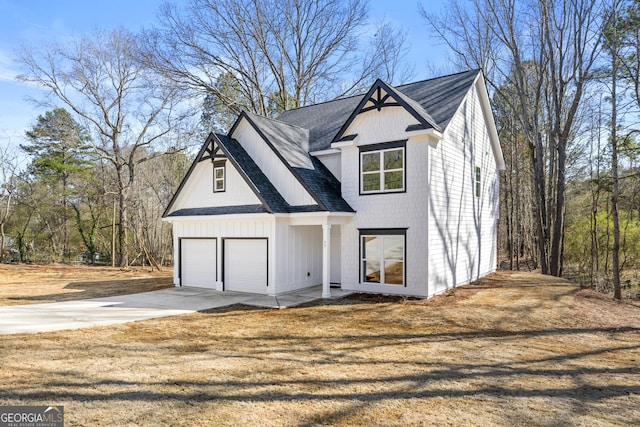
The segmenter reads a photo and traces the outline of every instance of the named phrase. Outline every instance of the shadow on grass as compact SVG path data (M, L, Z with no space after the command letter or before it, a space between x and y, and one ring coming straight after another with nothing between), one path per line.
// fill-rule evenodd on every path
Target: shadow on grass
M519 331L487 331L476 333L383 334L320 336L293 336L278 334L263 337L248 345L245 338L235 338L239 354L218 351L215 346L198 345L194 350L213 362L223 357L244 359L248 365L264 369L259 379L236 377L220 379L213 375L197 380L182 380L179 375L161 380L134 381L104 378L110 375L102 371L100 378L75 372L41 372L45 383L42 387L32 384L17 388L8 384L0 385L0 401L18 400L26 402L56 401L97 402L183 402L191 405L199 403L254 403L333 402L331 411L314 414L298 424L306 426L339 422L378 402L423 401L444 397L450 400L456 398L485 400L490 397L507 404L515 399L550 398L572 404L577 412L584 412L586 406L613 398L637 396L640 391L638 384L629 385L630 379L640 377L640 366L608 366L604 363L591 367L579 365L583 360L600 356L608 357L640 350L640 344L610 346L586 351L570 352L518 361L484 362L462 359L456 362L428 361L419 362L410 358L380 357L360 358L357 351L367 347L363 341L392 342L396 345L411 345L423 348L425 343L437 342L444 338L464 342L508 336L528 338L553 335L570 337L581 333L610 334L613 343L624 334L639 332L639 328L628 327L617 330L566 329ZM321 372L328 372L327 377L311 378L288 374L275 369L272 375L264 361L298 363L300 369L308 363L327 365ZM353 365L352 375L331 377L332 367ZM151 350L148 367L152 373L157 366L152 352L170 350L166 347ZM315 350L314 359L308 362L295 354L309 354L311 344ZM322 349L351 342L338 353ZM637 415L635 406L629 405L628 420ZM384 365L398 368L397 375L380 368ZM366 366L372 369L372 375L364 375L361 369ZM233 339L226 338L227 346L234 348ZM559 384L558 378L574 379ZM237 306L233 310L245 310L247 306ZM252 358L261 363L251 365ZM535 385L522 387L528 381ZM563 416L572 417L564 411Z
M196 412L214 403L274 404L309 403L309 407L331 403L300 418L295 425L346 424L379 402L409 411L434 398L474 406L474 410L501 414L505 425L522 424L523 418L532 418L531 424L546 424L531 410L513 403L520 399L550 399L542 415L556 417L550 425L576 425L572 418L593 410L591 405L610 406L608 399L624 398L624 406L603 414L605 423L618 424L621 418L633 425L640 417L640 365L640 326L632 318L617 327L571 327L570 317L562 317L565 327L542 326L522 320L531 312L538 310L544 299L534 299L523 306L493 307L500 315L491 323L476 322L486 311L473 312L473 307L453 307L469 311L469 317L446 318L447 310L424 318L400 332L391 306L412 303L404 298L362 294L336 300L321 300L288 310L265 309L240 304L199 312L208 316L184 317L179 324L165 323L138 330L124 342L101 340L97 345L77 342L64 347L65 354L75 355L58 368L37 370L39 380L16 387L11 383L0 384L0 401L117 402L123 407L141 402L186 403ZM85 359L90 361L95 352L123 361L108 370L85 370ZM564 295L575 295L579 288L562 289L546 297L556 301ZM142 380L127 380L127 370L143 371ZM437 312L429 307L416 307L410 314ZM244 324L247 312L267 312ZM207 329L218 322L229 327ZM177 332L167 332L173 325L182 328ZM200 375L186 380L192 370ZM349 316L360 310L367 316ZM364 320L363 324L352 324L353 319ZM33 375L33 364L24 371ZM399 424L398 419L389 419L389 424ZM477 307L491 307L488 301ZM9 378L20 378L19 371Z
M23 301L59 302L94 298L107 297L132 294L157 290L173 287L172 280L170 277L155 277L153 278L141 278L139 279L131 278L115 280L77 282L72 282L64 286L63 290L73 290L77 292L64 292L41 295L12 297L8 297L8 300Z

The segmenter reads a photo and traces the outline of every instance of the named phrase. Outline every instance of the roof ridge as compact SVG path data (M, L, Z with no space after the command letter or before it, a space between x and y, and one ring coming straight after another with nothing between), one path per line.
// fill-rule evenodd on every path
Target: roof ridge
M472 72L476 73L481 71L480 67L475 69L471 69L464 71L457 72L441 76L433 77L402 84L397 86L386 82L385 83L392 87L397 89L408 86L449 77ZM292 111L300 110L305 108L317 106L345 100L353 98L360 97L366 94L368 90L361 93L316 103L305 105L295 108L283 111L279 116L285 113ZM382 80L378 78L377 80Z
M362 96L367 92L363 92L363 93L347 96L333 99L316 103L306 105L291 109L288 110L284 110L279 116L285 113L292 111L300 110L306 108L322 105L345 100Z
M299 129L303 131L309 131L309 129L305 128L304 127L292 124L273 118L261 115L258 114L253 112L247 111L245 111L245 113L250 114L255 117L259 117L260 119L264 119L293 128L295 128ZM304 107L300 107L298 108L302 108ZM292 110L287 110L290 111Z
M398 89L399 88L430 81L435 80L446 78L469 73L474 72L474 74L479 72L481 71L480 67L475 69L471 69L464 71L457 72L441 76L429 78L408 83L403 84L398 86L393 86Z

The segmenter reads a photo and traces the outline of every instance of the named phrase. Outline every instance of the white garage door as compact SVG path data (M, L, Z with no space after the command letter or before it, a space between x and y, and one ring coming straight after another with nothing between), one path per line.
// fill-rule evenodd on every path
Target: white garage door
M224 239L224 289L230 291L235 291L267 294L267 239Z
M181 238L181 285L186 286L202 287L214 289L216 280L216 265L217 261L216 252L216 239L207 239Z

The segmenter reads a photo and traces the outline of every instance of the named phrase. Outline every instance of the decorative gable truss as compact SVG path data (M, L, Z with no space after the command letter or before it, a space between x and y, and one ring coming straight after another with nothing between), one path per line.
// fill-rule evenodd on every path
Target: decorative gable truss
M216 144L214 138L208 138L205 144L202 148L200 153L196 158L196 162L200 162L210 160L213 162L217 160L226 160L227 156L225 155L220 146Z
M358 114L366 112L375 109L379 111L384 107L397 106L401 106L401 104L395 100L390 93L384 91L381 85L379 85L375 89L373 94L367 100L365 104Z
M412 116L416 119L417 123L407 127L405 131L410 132L420 130L430 130L439 136L442 130L437 123L422 106L393 87L378 79L364 96L358 105L344 123L336 135L333 139L333 143L338 143L354 141L358 134L350 134L348 131L351 125L358 115L374 110L379 111L385 108L392 107L402 107Z
M287 212L289 207L286 202L243 149L238 142L223 135L210 134L175 193L166 210L164 216L172 216L193 214L192 210L197 208L197 214L219 214L229 212L239 213L272 212ZM222 166L223 174L219 173Z

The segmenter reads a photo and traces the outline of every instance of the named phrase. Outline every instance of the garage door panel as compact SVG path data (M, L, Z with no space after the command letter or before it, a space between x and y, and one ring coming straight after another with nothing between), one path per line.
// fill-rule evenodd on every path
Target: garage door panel
M265 294L267 290L267 239L224 239L224 282L225 290Z
M181 243L181 285L186 286L202 287L215 289L217 268L216 269L217 250L216 239L208 239L182 238Z

